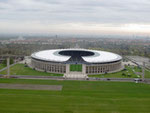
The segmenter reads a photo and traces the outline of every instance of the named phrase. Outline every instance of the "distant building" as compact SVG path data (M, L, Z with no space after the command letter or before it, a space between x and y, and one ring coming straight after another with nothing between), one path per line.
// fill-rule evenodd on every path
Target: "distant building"
M19 36L17 40L21 41L22 39L22 41L25 40L22 36Z

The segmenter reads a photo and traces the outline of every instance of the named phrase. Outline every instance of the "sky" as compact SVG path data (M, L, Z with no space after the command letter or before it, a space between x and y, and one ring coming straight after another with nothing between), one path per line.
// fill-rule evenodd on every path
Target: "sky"
M79 34L143 34L150 35L150 0L0 0L0 32L4 32L29 33L61 33L72 34L70 33Z

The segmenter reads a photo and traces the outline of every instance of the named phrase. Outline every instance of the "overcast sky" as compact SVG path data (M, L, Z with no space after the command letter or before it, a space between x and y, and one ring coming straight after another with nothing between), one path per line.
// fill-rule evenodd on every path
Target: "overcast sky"
M141 33L150 34L150 0L0 0L0 32L31 32L37 33L35 32L46 33L68 33L89 34L114 33L122 34L127 33Z

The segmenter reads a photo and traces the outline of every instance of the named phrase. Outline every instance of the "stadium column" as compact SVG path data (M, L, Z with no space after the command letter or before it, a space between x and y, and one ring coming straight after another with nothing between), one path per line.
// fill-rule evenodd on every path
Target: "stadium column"
M84 64L82 64L82 73L85 74L86 74L86 65Z
M70 71L70 64L66 64L66 73L69 73Z

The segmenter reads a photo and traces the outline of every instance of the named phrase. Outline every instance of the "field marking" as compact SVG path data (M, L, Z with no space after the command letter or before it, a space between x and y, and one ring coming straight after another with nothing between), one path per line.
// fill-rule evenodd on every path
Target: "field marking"
M33 90L48 90L61 91L62 89L62 85L43 85L29 84L14 84L0 83L0 88L5 89L18 89Z

